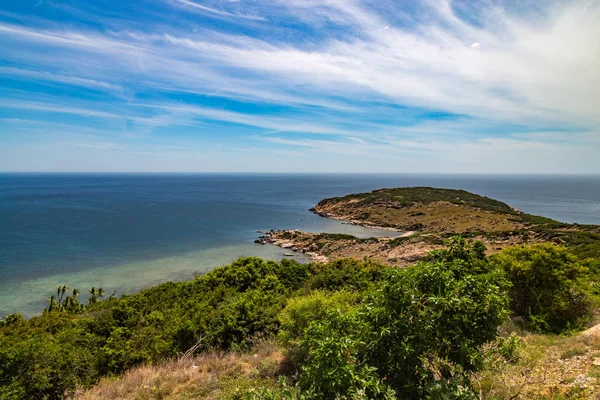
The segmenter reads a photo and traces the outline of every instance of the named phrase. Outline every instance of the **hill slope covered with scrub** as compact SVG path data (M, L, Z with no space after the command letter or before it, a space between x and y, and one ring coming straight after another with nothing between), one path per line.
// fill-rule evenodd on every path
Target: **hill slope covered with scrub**
M487 398L510 398L497 395L548 390L585 393L599 389L592 365L585 366L586 387L558 384L556 378L539 383L539 376L531 370L531 349L523 350L524 341L510 332L570 332L592 321L600 266L594 260L580 261L564 248L548 245L516 247L489 258L482 243L469 244L457 237L447 242L447 249L431 253L428 260L405 270L369 261L340 260L328 263L266 262L256 258L245 258L188 282L164 284L137 294L82 304L63 307L64 302L29 320L12 314L0 322L0 399L102 398L110 394L125 399L202 398L240 399L429 398L475 398L480 391ZM576 342L577 348L564 350L564 358L593 353L598 341L584 342ZM511 314L518 329L506 327ZM84 390L101 380L100 385L91 391ZM518 376L528 369L524 383Z
M542 235L551 229L556 233L564 233L564 240L573 240L567 233L573 231L584 232L581 236L589 236L598 239L594 234L600 233L600 227L591 225L566 224L547 218L524 213L503 202L462 190L446 189L426 187L406 187L405 188L379 189L368 193L352 194L343 197L329 198L321 201L311 210L322 216L341 219L367 225L395 228L406 231L416 230L425 233L449 233L453 234L474 233L487 233L491 235L501 233L510 233L515 235L529 233Z

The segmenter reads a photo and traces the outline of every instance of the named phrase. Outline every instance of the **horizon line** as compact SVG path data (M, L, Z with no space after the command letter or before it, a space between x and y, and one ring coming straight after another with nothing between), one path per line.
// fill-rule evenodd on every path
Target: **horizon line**
M0 175L103 175L472 175L487 176L491 175L500 176L514 175L521 176L600 176L600 173L585 173L563 172L559 173L549 172L536 172L532 173L524 172L388 172L332 171L319 172L309 171L300 171L294 172L284 171L280 172L276 171L177 171L0 171Z

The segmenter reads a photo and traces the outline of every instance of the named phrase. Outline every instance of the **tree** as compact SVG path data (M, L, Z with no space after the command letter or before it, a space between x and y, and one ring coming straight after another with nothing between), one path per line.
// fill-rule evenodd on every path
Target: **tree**
M50 312L55 311L59 309L59 305L57 300L57 296L55 295L51 295L48 299L48 306L44 311Z
M67 285L61 285L63 286L59 286L57 290L57 300L59 307L62 305L64 298L66 291L67 293L68 287Z
M549 244L537 244L528 246L518 246L506 249L499 254L493 257L494 262L504 270L512 285L510 290L511 308L515 315L525 317L530 327L535 330L544 331L558 332L581 325L590 314L590 304L587 294L588 286L588 268L578 259L569 253L566 248Z

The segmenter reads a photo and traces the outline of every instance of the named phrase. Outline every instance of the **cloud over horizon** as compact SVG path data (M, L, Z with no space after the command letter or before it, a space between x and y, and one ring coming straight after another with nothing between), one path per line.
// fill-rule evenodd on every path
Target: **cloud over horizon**
M600 0L547 1L543 5L509 1L426 0L420 1L325 0L233 1L148 0L110 7L104 2L21 2L0 12L0 73L2 96L0 100L0 171L130 171L485 172L594 173L600 169L600 76Z

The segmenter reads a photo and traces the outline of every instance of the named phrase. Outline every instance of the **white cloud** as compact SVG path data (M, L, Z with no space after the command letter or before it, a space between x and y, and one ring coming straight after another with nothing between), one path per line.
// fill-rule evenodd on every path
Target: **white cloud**
M272 130L278 132L286 132L320 134L344 136L357 136L362 133L349 130L345 130L332 124L322 123L315 123L311 119L299 118L288 118L269 115L258 115L247 113L234 112L212 108L177 104L144 104L140 103L135 105L142 107L164 110L174 114L192 115L202 119L231 122L237 124Z
M103 56L95 60L109 68L118 68L122 78L136 74L145 75L149 85L178 88L207 93L222 90L221 95L275 102L286 98L293 102L302 99L307 103L328 105L327 97L332 94L348 103L356 103L356 95L397 104L430 108L482 118L510 121L549 121L593 125L600 122L596 107L600 100L600 79L596 72L600 55L600 4L578 1L549 13L543 23L510 16L497 8L492 8L489 13L504 19L479 27L470 26L455 14L449 1L434 0L428 12L439 16L442 22L420 25L412 29L390 28L385 35L374 34L384 25L376 10L368 9L360 2L294 0L286 3L289 9L326 15L350 26L356 37L348 40L325 39L309 50L298 45L269 42L250 37L203 33L205 40L174 32L150 35L131 31L103 35L86 32L42 31L0 24L0 33L18 37L22 40L43 41L59 47L77 48ZM486 44L484 49L478 41L469 45L482 51L475 52L465 49L465 36L482 38ZM240 69L252 74L240 77ZM293 86L298 93L286 93ZM65 63L77 57L71 54ZM97 80L92 76L83 79Z
M121 114L106 112L98 110L88 109L77 107L66 106L28 101L20 101L10 99L12 100L0 100L0 108L9 108L25 110L31 110L54 113L69 114L85 117L93 117L113 119L122 119L123 117Z
M178 3L206 12L210 14L214 14L223 17L229 17L260 21L265 21L264 17L257 16L240 13L234 13L216 9L199 4L190 0L174 0Z
M72 76L68 76L46 72L41 72L16 68L4 67L0 66L0 74L8 76L27 78L34 80L50 81L54 82L63 83L107 91L112 92L123 92L123 87L119 85L96 80Z
M559 142L566 142L569 151L590 155L590 144L597 145L600 96L600 1L543 2L535 13L515 13L493 0L475 6L470 15L478 24L472 24L451 0L428 0L413 4L419 11L410 15L401 3L358 0L279 0L259 8L245 8L247 1L220 8L217 3L176 0L169 3L207 15L258 26L256 35L231 34L180 25L175 21L132 29L81 29L40 24L28 26L0 22L0 40L3 45L3 58L16 67L0 67L1 75L70 84L111 92L127 92L131 97L109 109L103 105L22 101L5 96L0 106L109 119L126 119L145 126L194 125L202 121L223 121L279 133L259 138L267 143L323 151L333 143L339 154L390 154L401 151L444 153L451 150L470 155L485 154L530 151L540 154L555 154ZM270 105L258 112L176 103L172 99L176 93L219 97L245 103ZM462 115L460 119L416 123L404 107ZM314 25L313 34L268 24L280 20ZM337 136L340 140L293 137L296 133ZM136 94L152 91L161 98L150 101L136 99Z

